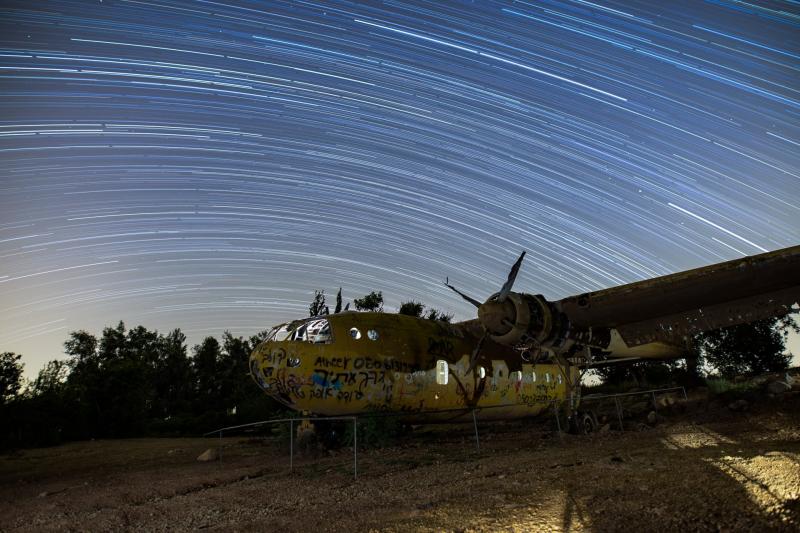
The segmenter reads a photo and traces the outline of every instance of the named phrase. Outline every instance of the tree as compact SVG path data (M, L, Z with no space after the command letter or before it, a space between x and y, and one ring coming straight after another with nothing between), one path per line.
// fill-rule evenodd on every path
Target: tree
M220 366L219 362L221 357L220 346L218 341L212 336L207 336L200 345L195 345L193 349L192 365L197 378L197 396L199 404L198 407L200 411L219 407L220 402L218 372Z
M154 413L161 418L171 417L179 413L188 413L193 394L194 376L192 366L187 354L186 337L177 327L165 336L159 336L158 343L158 358L154 379L156 398Z
M342 288L340 287L337 293L336 300L336 302L334 314L339 314L342 310Z
M309 316L314 317L319 316L324 314L328 314L328 310L325 299L324 290L315 290L314 297L312 302L309 307Z
M421 317L425 306L420 302L409 300L411 301L401 302L401 304L398 313L400 314L417 317Z
M249 340L249 344L252 351L257 347L263 342L267 339L271 331L272 330L265 329L251 336Z
M420 302L411 300L411 301L402 302L398 313L401 314L418 317L423 317L425 305ZM430 307L424 317L429 320L448 322L449 324L453 317L452 313L451 315Z
M73 368L79 365L87 363L95 359L97 354L97 347L98 341L93 335L83 330L71 332L68 340L64 342L65 353L71 357L69 363Z
M439 321L450 323L453 317L453 314L447 314L441 311L439 311L433 308L429 308L426 319L430 320Z
M791 354L784 354L786 337L791 329L800 333L800 325L789 315L782 317L777 317L756 321L749 324L741 324L704 333L698 336L698 346L706 362L721 375L728 377L739 375L753 375L768 372L778 372L787 369L791 360Z
M125 353L126 337L124 324L121 320L115 328L107 327L103 329L103 334L100 340L98 354L102 363L104 362L123 357Z
M5 403L16 397L21 387L22 373L24 365L20 362L21 355L10 352L3 352L0 356L0 404Z
M382 292L377 292L373 291L361 298L355 298L353 301L357 310L362 311L383 312L383 299Z
M33 396L38 396L55 393L59 391L63 388L69 374L69 366L65 361L53 360L47 363L39 372L31 387L31 392Z
M249 343L241 337L234 337L228 330L223 333L223 349L220 360L220 380L221 398L225 408L235 407L238 399L242 397L242 386L253 386L248 378L249 356L251 351Z

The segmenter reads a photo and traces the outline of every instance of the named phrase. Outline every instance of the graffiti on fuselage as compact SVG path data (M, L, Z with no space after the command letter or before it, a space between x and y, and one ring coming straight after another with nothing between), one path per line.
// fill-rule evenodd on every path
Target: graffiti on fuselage
M533 392L523 392L518 395L519 402L527 406L534 406L539 404L551 402L557 398L556 385L554 381L549 383L539 383L533 384Z
M551 365L524 365L521 373L510 372L505 361L492 361L487 367L486 377L479 378L476 372L467 373L469 354L450 365L450 384L445 386L436 384L436 370L432 366L424 370L418 365L390 357L339 355L321 355L284 344L270 347L261 351L251 362L251 371L259 384L268 394L289 407L327 414L361 411L369 406L382 406L391 411L419 411L425 406L428 410L485 407L518 406L537 410L564 395L562 380ZM449 349L443 342L436 347L445 351Z
M400 361L393 358L361 357L340 357L330 358L321 356L316 358L314 365L315 369L321 369L338 368L344 370L350 369L357 370L381 370L410 373L419 370L419 366L415 364L404 361Z
M295 404L297 400L314 399L335 399L339 402L346 403L362 400L373 402L391 402L393 395L393 387L395 379L400 379L401 374L411 375L420 371L419 365L395 359L365 356L352 357L348 356L327 357L323 356L314 357L313 369L310 373L307 364L295 355L289 353L282 347L275 347L263 354L260 369L256 363L251 370L260 386L284 404Z

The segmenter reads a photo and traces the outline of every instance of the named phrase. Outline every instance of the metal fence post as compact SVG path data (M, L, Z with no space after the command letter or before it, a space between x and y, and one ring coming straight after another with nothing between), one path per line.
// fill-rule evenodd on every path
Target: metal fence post
M621 409L618 398L615 397L614 399L620 427L620 431L624 431L624 427L623 425L621 413Z
M480 450L479 435L476 417L475 409L473 409L472 412L472 416L474 425L475 435L476 448L478 453L480 453Z
M554 400L552 404L553 406L554 414L557 426L557 430L559 437L559 438L563 438L561 432L560 419L557 406L555 401Z
M357 480L357 447L358 449L357 442L357 417L353 417L353 425L354 423L353 432L354 442L353 446L354 452L354 480Z
M294 432L293 425L293 419L289 419L290 425L290 472L294 471L293 470L293 436Z

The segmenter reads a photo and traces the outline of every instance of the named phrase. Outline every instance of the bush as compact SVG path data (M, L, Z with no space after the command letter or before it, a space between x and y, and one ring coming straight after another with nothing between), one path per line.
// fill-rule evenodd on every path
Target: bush
M724 378L708 378L706 382L709 392L713 396L734 395L749 392L754 390L758 387L754 383L745 381L743 382L733 382Z

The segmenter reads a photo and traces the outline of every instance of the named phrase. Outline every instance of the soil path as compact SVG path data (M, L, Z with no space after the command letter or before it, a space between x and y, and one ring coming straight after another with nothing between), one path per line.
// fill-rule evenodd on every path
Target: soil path
M431 427L416 431L396 447L359 452L359 479L353 480L351 450L316 458L296 458L294 472L290 474L286 444L276 439L223 438L221 462L200 463L195 460L205 449L221 443L215 439L152 439L84 442L0 456L0 531L98 530L185 531L204 529L231 531L714 531L800 531L800 399L795 394L742 414L705 407L690 414L669 416L653 429L582 436L556 435L541 423L496 424L482 428L481 454L475 452L470 427Z

